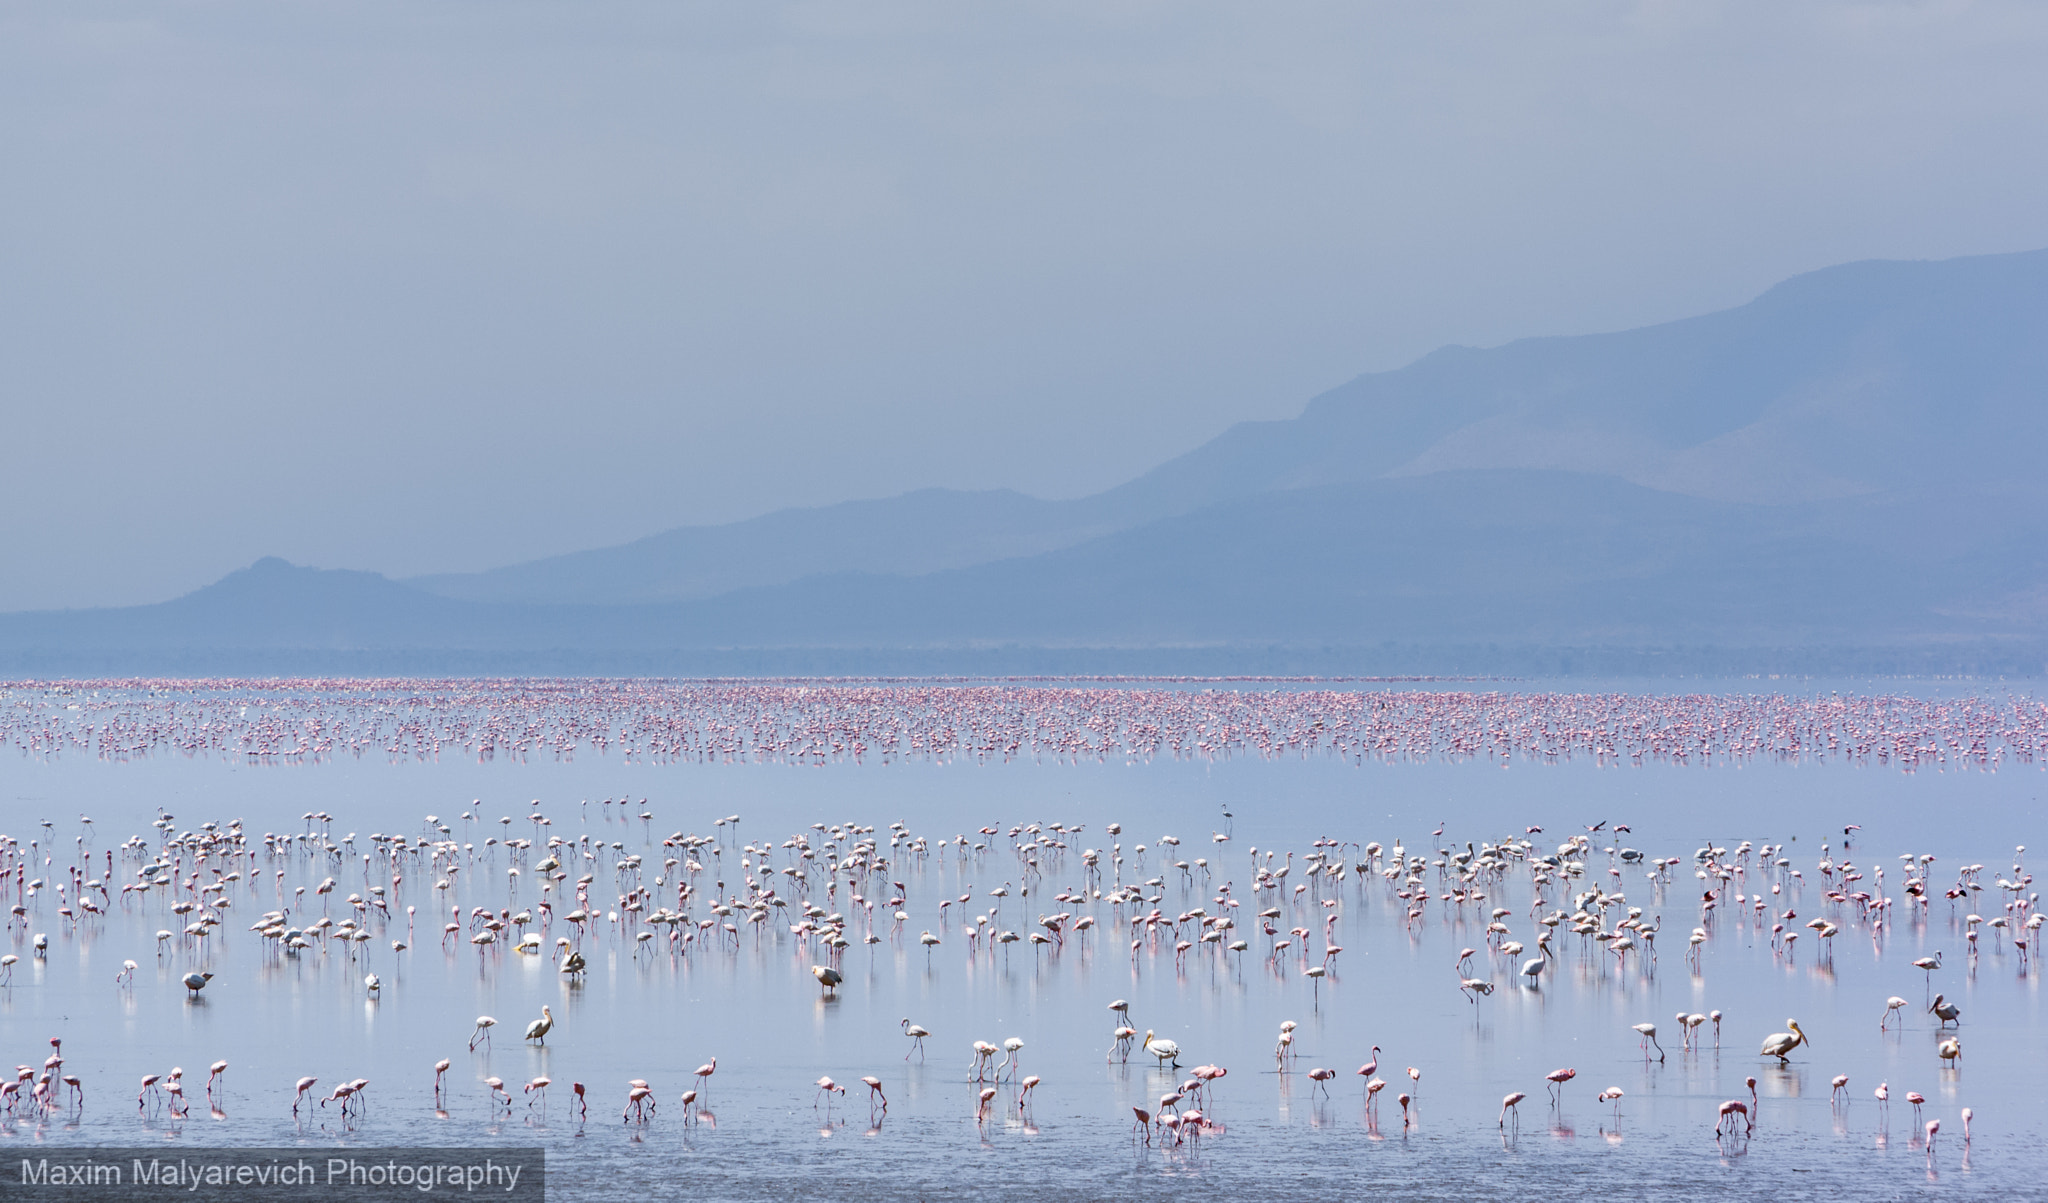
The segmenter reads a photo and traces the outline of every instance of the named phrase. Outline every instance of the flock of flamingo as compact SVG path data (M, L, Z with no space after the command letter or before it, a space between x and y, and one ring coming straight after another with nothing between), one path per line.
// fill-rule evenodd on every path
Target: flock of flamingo
M600 952L685 963L766 945L807 968L822 998L847 988L846 959L885 945L923 961L1056 958L1073 944L1139 961L1239 974L1246 965L1307 985L1311 1007L1338 984L1346 928L1368 923L1474 932L1440 988L1478 1009L1501 991L1536 991L1565 968L1626 979L1652 973L1661 949L1695 971L1722 938L1767 940L1773 958L1826 960L1845 934L1881 951L1896 927L1953 930L1960 947L1910 962L1926 995L1882 999L1881 1030L1918 1013L1937 1025L1925 1073L1960 1084L1964 1017L1935 979L1995 954L2027 973L2043 921L2020 848L2008 869L1902 853L1893 864L1853 849L1854 825L1802 863L1784 845L1744 840L1648 853L1631 845L1631 828L1602 821L1561 837L1536 826L1461 840L1440 826L1424 841L1318 838L1306 849L1239 848L1225 810L1219 830L1139 841L1115 823L995 822L952 834L830 821L743 841L738 814L660 836L646 799L583 800L560 834L544 808L493 817L477 802L403 832L336 835L332 815L308 811L292 831L260 831L229 817L182 823L172 813L96 854L90 817L0 838L0 886L16 951L0 957L0 992L25 956L47 960L92 932L157 930L106 986L132 992L140 958L167 964L192 1002L248 984L219 976L218 944L241 940L264 962L347 964L346 987L373 1001L396 989L408 958L541 959L573 985ZM492 684L397 699L392 682L261 693L250 718L210 684L46 688L6 720L18 744L47 751L52 740L109 750L276 748L289 730L329 746L540 748L564 739L649 748L649 731L695 714L667 756L728 739L730 756L876 755L882 749L1075 756L1289 751L1569 755L1575 748L1617 759L1792 754L1983 762L2036 755L2047 730L2037 704L1820 699L1437 694L1230 693L920 686L878 701L879 686L671 686L559 683L516 716L482 710L510 695ZM1161 1082L1156 1103L1131 1109L1133 1141L1184 1149L1223 1132L1216 1097L1228 1068L1203 1061L1182 1072L1182 1045L1137 1024L1120 998L1109 1003L1108 1059L1149 1059ZM1022 1074L1023 1038L947 1032L965 1050L972 1119L1028 1114L1041 1076ZM56 1040L0 1090L9 1118L82 1111L86 1087ZM445 1116L457 1057L486 1055L500 1022L488 1015L449 1021L450 1056L401 1074ZM1634 1023L1644 1059L1721 1046L1724 1013L1718 1010ZM350 1123L369 1105L370 1078L289 1083L290 1113ZM1356 1073L1369 1126L1391 1077L1404 1132L1417 1109L1424 1066L1381 1072L1378 1045ZM646 1079L601 1089L570 1081L570 1105L585 1118L593 1092L610 1095L626 1125L655 1124L660 1091ZM1716 1110L1715 1143L1746 1149L1761 1121L1756 1077ZM480 1079L491 1114L546 1106L553 1078ZM188 1112L182 1067L141 1075L136 1108ZM1759 1067L1813 1056L1814 1041L1796 1019L1759 1043ZM709 1121L714 1057L677 1097L684 1126ZM1918 1090L1902 1092L1931 1166L1942 1125ZM1293 1020L1280 1024L1270 1069L1284 1081L1299 1071ZM546 1006L519 1031L533 1045L573 1038ZM924 1059L935 1019L904 1017L905 1058ZM824 1075L799 1086L828 1115L848 1086ZM1503 1096L1496 1121L1505 1140L1537 1082ZM1561 1108L1579 1071L1566 1065L1542 1078L1551 1109ZM860 1077L872 1117L887 1112L886 1070ZM229 1063L210 1065L203 1094L219 1117ZM634 698L667 698L664 715L621 715ZM1848 1108L1854 1068L1832 1078L1832 1106ZM1337 1069L1310 1065L1307 1090L1327 1094ZM1611 1085L1596 1096L1620 1120L1626 1091ZM1870 1094L1884 1123L1895 1092L1883 1081ZM1957 1114L1966 1146L1973 1113Z
M761 683L630 680L185 680L25 681L0 685L0 740L34 756L79 751L114 760L167 752L245 757L263 763L380 754L388 757L571 758L583 749L633 762L825 762L905 759L1153 760L1325 755L1360 761L1502 760L1713 763L1834 759L1912 769L2048 764L2048 704L2027 696L1927 698L1900 695L1674 694L1323 688L1312 681L1254 690L1232 681L1179 678L1117 684L917 683L850 681Z

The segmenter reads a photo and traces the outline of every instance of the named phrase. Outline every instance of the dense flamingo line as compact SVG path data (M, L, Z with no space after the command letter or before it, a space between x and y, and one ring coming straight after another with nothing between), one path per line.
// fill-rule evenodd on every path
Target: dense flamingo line
M1213 687L1215 680L1181 678L1126 685L857 681L457 680L368 679L23 681L0 687L0 739L35 757L78 751L114 761L163 753L286 762L334 757L568 759L585 750L647 763L950 760L1148 761L1327 756L1357 761L1588 760L1615 764L1838 760L1915 769L2048 764L2048 703L2023 695L1924 698L1901 695L1682 694Z

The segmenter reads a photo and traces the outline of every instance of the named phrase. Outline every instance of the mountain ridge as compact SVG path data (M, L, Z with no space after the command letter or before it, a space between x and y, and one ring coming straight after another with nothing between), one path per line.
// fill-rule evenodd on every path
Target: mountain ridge
M1630 331L1517 340L1492 349L1445 347L1394 371L1364 375L1310 399L1296 418L1237 424L1206 444L1094 496L1053 502L1008 490L931 490L668 531L623 544L479 572L390 581L375 574L294 569L269 558L185 597L148 608L0 615L0 659L60 656L93 648L441 651L635 655L635 649L1117 647L1958 647L2048 640L2048 484L2033 463L2048 434L2048 250L1956 260L1849 264L1790 278L1743 306Z

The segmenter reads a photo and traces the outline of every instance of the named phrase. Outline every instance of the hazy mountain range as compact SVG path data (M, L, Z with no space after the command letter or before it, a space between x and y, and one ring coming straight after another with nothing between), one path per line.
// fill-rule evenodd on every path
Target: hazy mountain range
M1795 277L1740 308L1628 332L1441 350L1397 371L1367 375L1316 398L1293 420L1244 424L1118 488L1074 501L938 489L663 533L635 542L481 572L402 580L263 561L183 598L148 607L0 615L0 666L15 671L107 670L122 662L284 671L365 655L383 671L468 664L498 672L767 667L777 671L998 666L1288 669L1512 671L1569 647L1584 657L1682 655L1669 663L1769 668L1824 664L2041 670L2048 617L2048 251L1934 262L1863 262Z

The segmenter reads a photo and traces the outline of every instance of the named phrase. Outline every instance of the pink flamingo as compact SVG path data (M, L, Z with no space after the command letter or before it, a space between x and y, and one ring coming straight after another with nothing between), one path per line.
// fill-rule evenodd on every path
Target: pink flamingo
M1738 1116L1746 1126L1746 1132L1753 1132L1754 1125L1750 1118L1749 1106L1739 1100L1732 1100L1722 1103L1718 1110L1717 1135L1718 1140L1724 1128L1732 1135L1735 1120Z
M1504 1129L1506 1125L1506 1120L1512 1110L1519 1128L1519 1115L1518 1104L1526 1098L1525 1092L1511 1092L1504 1097L1498 1126Z
M836 1093L841 1095L845 1094L845 1088L838 1085L831 1077L827 1076L816 1080L817 1095L814 1095L814 1110L817 1105L817 1096L823 1096L829 1110L832 1094Z
M1576 1070L1572 1068L1561 1068L1546 1075L1546 1079L1550 1084L1550 1090L1553 1100L1553 1107L1561 1105L1561 1086L1576 1077Z

